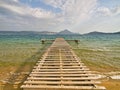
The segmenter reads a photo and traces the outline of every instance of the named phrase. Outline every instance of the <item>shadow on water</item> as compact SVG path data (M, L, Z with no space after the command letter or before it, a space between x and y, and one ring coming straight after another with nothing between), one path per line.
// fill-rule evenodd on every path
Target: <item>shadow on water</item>
M20 87L22 84L26 79L29 74L32 70L33 67L40 58L42 55L50 45L50 42L49 44L47 43L43 45L42 44L42 48L38 50L38 52L33 55L29 58L24 61L20 66L14 73L14 74L11 75L6 84L1 85L0 90L22 90Z

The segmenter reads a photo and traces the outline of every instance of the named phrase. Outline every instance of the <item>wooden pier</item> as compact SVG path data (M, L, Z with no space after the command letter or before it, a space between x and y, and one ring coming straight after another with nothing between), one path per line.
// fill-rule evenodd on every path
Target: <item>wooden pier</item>
M23 84L21 87L24 90L105 90L105 87L96 85L100 83L100 82L95 79L98 79L94 76L97 76L91 72L93 71L88 70L90 69L86 67L76 55L73 51L70 45L62 38L57 38L44 54L41 59L37 62L32 71L25 82Z

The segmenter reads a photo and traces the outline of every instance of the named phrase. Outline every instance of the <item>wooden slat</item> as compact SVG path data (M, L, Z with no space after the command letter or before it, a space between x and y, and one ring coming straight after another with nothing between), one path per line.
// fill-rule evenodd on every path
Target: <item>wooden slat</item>
M38 71L36 70L43 71L58 71L62 69L57 69L56 68L52 69L48 69L44 68L44 69L39 68L36 68L32 70L34 71ZM82 70L86 71L84 70L89 70L89 68L84 68L74 69L68 68L70 69L63 69L61 70L64 71L84 71Z
M100 82L98 81L71 81L73 82L67 81L61 81L63 82L59 81L26 81L23 83L30 84L62 84L60 83L65 84L100 84Z
M85 65L82 63L78 64L80 63L68 63L70 64L66 63L63 63L63 65ZM53 64L49 63L45 63L43 64L46 65L60 65L60 63L51 63ZM37 63L36 64L36 65L40 65L44 63Z
M62 76L97 76L94 74L62 74ZM30 76L61 76L61 74L32 74L31 72Z
M69 62L67 63L71 62L78 62L76 59L76 61L73 59L71 60L65 59L61 61L65 62L63 63L67 62L65 63ZM50 60L52 59L47 59L44 61L49 62L59 62L59 60L55 59ZM42 61L38 62L39 63Z
M39 74L43 73L46 74L44 73L49 74L49 73L56 74L54 73L59 74L67 74L65 73L70 74L77 73L78 74L91 73L93 72L91 71L74 71L62 72L57 72L59 71L55 72L43 72L35 71L30 73L38 73Z
M66 78L62 78L62 80L95 80L97 78L95 77L77 77L71 78L73 77L66 77L68 78L64 77ZM52 78L46 77L41 77L43 78L35 77L29 77L26 79L31 80L61 80L61 78L57 77L59 78L55 77L57 78L53 77Z
M80 66L63 66L63 68L85 68L87 67L82 65ZM39 68L58 68L60 67L58 66L53 66L55 67L51 66L43 66ZM38 68L40 67L38 66L34 66L34 68Z
M67 89L80 90L105 90L105 87L99 86L94 87L92 86L52 86L42 85L43 86L36 85L23 85L22 88L28 88L30 90L30 88L37 89L37 88L42 89L40 88L45 89L49 89L47 90L52 89L65 89L63 90Z

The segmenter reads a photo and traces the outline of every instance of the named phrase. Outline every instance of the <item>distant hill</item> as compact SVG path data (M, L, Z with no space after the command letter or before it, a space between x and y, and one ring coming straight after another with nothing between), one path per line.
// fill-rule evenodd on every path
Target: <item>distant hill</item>
M92 32L91 32L83 35L105 35L105 34L107 35L110 34L108 35L113 34L120 34L120 32L108 33L103 32L99 32L96 31Z
M0 35L80 35L82 34L76 33L74 33L66 29L65 30L58 32L44 31L0 31ZM92 32L84 34L83 35L107 35L120 34L120 30L119 32L110 33L100 32L95 31L93 32Z
M115 34L120 34L120 32L114 32L116 33L112 33Z
M56 34L56 32L52 32L46 31L42 31L38 33L40 34L44 34L51 35Z
M64 30L59 32L56 34L63 35L73 35L77 33L74 33L66 29Z
M26 35L39 34L43 34L47 35L56 34L56 32L43 31L0 31L0 35L5 35L3 34L7 35L5 34L10 35Z

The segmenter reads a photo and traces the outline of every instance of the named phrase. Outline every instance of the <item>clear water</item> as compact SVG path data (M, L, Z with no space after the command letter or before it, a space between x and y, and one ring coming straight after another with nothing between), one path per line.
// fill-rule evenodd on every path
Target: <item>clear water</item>
M111 50L115 50L119 51L120 49L120 34L115 34L111 35L105 34L107 35L103 34L105 35L41 35L38 33L39 34L35 33L13 33L15 32L1 33L0 31L0 45L3 44L7 44L11 43L13 44L20 43L18 44L32 43L36 43L40 42L41 39L54 39L58 37L62 37L66 39L66 40L70 39L71 40L77 39L80 40L80 44L79 47L82 48L90 48L94 50L107 50L105 51L109 50L107 51Z

